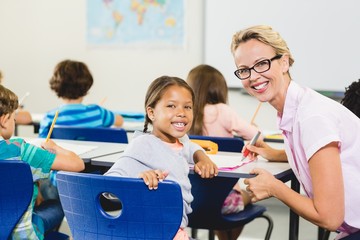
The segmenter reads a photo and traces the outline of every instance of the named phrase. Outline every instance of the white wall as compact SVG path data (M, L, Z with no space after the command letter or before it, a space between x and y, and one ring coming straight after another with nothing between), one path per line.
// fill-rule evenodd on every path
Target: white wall
M135 111L143 111L143 104L145 92L150 82L161 75L172 75L185 78L189 70L203 61L204 0L186 0L186 49L92 49L87 48L85 40L86 16L85 0L30 0L26 1L14 0L0 0L0 68L5 76L5 85L11 89L21 97L27 92L31 92L25 103L25 107L32 112L38 113L45 112L61 103L50 89L48 82L54 67L59 61L68 58L86 62L94 75L95 82L89 94L85 99L85 103L99 103L103 98L108 97L104 106L114 110ZM244 118L250 121L257 106L257 101L251 97L243 94L236 90L230 90L229 103ZM263 129L276 129L275 120L276 112L269 106L264 103L255 122Z
M335 0L317 0L313 1L307 0L255 0L251 1L243 0L224 0L220 2L215 0L207 0L205 5L205 62L215 66L223 73L231 87L242 87L241 82L234 76L235 65L230 52L231 39L234 33L249 26L262 24L271 25L285 39L294 58L295 62L290 71L293 79L303 85L317 90L344 91L345 87L360 77L360 73L358 56L360 55L360 19L359 15L360 1L356 0L339 1Z
M125 49L121 48L99 49L88 49L86 43L86 0L81 0L0 0L0 68L5 76L4 85L10 88L21 97L27 92L31 92L25 103L26 108L34 112L44 112L56 106L60 103L54 93L50 90L48 82L55 66L58 62L68 58L86 62L93 74L95 81L89 95L85 98L85 103L99 103L103 98L108 97L104 106L114 110L142 111L145 92L150 82L161 75L171 75L185 78L189 69L202 62L203 40L203 1L185 1L186 23L186 47L182 49Z

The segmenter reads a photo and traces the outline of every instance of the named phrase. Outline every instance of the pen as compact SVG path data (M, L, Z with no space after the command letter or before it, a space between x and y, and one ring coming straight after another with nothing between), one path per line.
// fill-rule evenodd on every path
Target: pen
M50 128L46 139L45 142L47 142L50 138L51 135L56 121L58 116L59 111L57 110L56 112Z
M30 94L29 92L25 92L27 93L19 100L19 104L17 105L22 106L24 101Z
M255 144L261 133L259 130L254 137L253 137L249 143L249 145L255 145ZM250 152L250 150L246 148L245 148L242 159L241 160L242 162L245 158L246 160L246 158Z

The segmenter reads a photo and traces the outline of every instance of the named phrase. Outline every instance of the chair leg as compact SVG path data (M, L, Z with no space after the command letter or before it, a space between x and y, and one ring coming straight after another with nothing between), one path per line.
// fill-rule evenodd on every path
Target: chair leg
M209 232L208 236L209 234L208 239L210 240L214 240L215 239L215 235L214 230L209 230Z
M271 217L266 214L263 214L261 217L266 219L268 222L268 228L266 232L266 234L264 240L270 240L271 234L272 234L273 226L273 221Z
M328 240L330 235L330 231L324 229L323 232L322 236L322 240Z
M197 238L197 229L191 228L191 237L195 239Z

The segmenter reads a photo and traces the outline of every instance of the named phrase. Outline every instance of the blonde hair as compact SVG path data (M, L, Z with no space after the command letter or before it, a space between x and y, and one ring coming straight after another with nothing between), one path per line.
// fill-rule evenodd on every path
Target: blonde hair
M294 59L289 49L285 40L281 37L279 33L273 30L272 27L265 25L258 25L247 28L235 33L232 38L231 47L231 53L234 55L235 50L239 47L239 45L253 39L257 40L273 48L276 55L282 55L287 54L289 57L289 64L290 68L294 63ZM290 77L290 73L288 72L288 73Z

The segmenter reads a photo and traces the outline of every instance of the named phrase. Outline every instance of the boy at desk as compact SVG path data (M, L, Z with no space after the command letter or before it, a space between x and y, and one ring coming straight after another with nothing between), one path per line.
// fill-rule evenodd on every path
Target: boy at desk
M113 126L120 127L123 125L123 117L96 104L92 104L86 105L82 103L84 98L87 94L93 83L93 77L86 64L77 61L65 60L58 63L55 68L53 75L50 80L50 87L62 101L63 105L46 113L44 119L40 122L39 137L46 137L47 135L56 111L59 110L59 115L56 122L56 125L66 125L88 127L109 127Z
M193 199L191 192L191 184L188 177L189 171L189 163L195 164L194 171L204 178L211 178L217 175L218 170L216 166L206 155L200 146L190 141L186 134L191 127L193 119L193 105L195 96L192 90L184 80L174 77L163 76L152 82L148 89L145 100L145 104L146 118L143 132L135 132L134 136L123 154L105 175L114 176L124 176L142 178L150 190L156 190L158 187L158 182L167 179L178 182L181 188L183 199L183 216L180 228L174 239L178 240L183 239L190 239L184 229L187 225L188 221L187 214L190 214L192 210L190 205ZM153 127L151 133L147 133L149 122Z
M81 171L84 167L84 162L74 153L64 149L57 145L51 140L42 143L42 148L37 147L27 143L22 138L10 139L14 131L15 125L15 111L18 107L18 98L13 92L1 85L0 86L0 134L3 140L0 140L0 161L9 160L20 160L24 161L30 165L33 177L34 184L33 196L27 210L21 218L12 233L12 239L43 239L45 234L60 225L64 216L60 201L53 200L45 201L37 205L36 201L38 194L38 184L39 180L48 177L51 169L57 170L74 171Z

